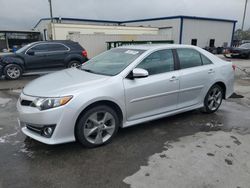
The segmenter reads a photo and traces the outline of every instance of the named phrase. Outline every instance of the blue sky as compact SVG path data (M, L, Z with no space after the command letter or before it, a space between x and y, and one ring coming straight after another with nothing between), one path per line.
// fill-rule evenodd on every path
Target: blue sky
M92 0L52 0L53 6L54 16L78 18L98 19L119 20L125 20L146 18L170 16L183 15L218 18L238 20L237 28L241 27L242 20L245 0L166 0ZM0 29L31 29L41 17L49 17L49 11L48 0L0 0ZM248 2L246 24L245 29L250 28L250 1Z

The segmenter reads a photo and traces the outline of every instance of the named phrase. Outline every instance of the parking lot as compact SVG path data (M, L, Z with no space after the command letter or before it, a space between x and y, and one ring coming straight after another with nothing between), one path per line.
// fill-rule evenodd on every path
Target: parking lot
M72 143L53 146L44 145L25 136L21 133L17 121L16 102L23 86L40 75L26 76L17 81L0 80L0 188L11 187L111 187L208 187L227 187L231 188L242 187L249 187L250 183L250 103L250 74L250 60L231 59L237 67L235 74L235 95L223 103L219 111L213 114L204 114L197 110L120 130L113 142L107 145L93 149L87 149L76 143Z

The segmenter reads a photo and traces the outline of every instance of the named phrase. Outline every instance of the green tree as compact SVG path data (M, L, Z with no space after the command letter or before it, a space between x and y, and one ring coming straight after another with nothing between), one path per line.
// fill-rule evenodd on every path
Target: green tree
M250 27L248 30L244 31L240 29L236 30L235 34L234 35L234 39L237 40L241 41L242 40L250 40Z

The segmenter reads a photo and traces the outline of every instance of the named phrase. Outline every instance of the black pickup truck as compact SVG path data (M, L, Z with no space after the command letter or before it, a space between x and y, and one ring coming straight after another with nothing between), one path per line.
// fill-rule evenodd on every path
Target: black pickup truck
M87 61L88 59L86 50L82 47L79 43L67 40L59 40L57 41L42 41L31 43L21 48L12 54L8 54L0 56L0 76L4 75L6 79L14 80L20 78L24 72L28 72L36 70L45 70L57 68L66 68L75 67Z

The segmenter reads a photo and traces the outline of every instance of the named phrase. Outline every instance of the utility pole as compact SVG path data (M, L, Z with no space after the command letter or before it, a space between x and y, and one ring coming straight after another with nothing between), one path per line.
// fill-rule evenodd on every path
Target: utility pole
M52 0L48 0L50 8L50 13L51 27L51 39L53 40L55 37L55 33L53 21L53 13L52 4Z
M243 17L242 28L240 29L244 30L245 19L246 15L247 8L248 0L245 0L245 5Z
M50 8L50 15L51 23L53 23L53 15L52 8L52 4L51 0L48 0Z

